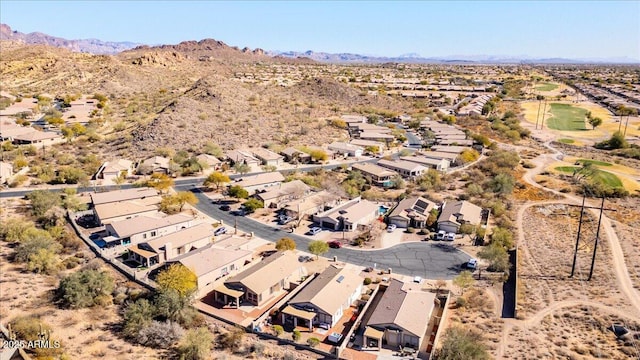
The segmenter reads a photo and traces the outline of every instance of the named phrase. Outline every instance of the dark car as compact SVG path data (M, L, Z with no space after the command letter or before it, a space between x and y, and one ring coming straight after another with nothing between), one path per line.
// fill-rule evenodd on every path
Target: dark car
M332 241L328 242L329 247L334 248L340 248L342 247L342 243L339 241Z
M228 211L232 208L228 205L221 205L219 209L223 211Z

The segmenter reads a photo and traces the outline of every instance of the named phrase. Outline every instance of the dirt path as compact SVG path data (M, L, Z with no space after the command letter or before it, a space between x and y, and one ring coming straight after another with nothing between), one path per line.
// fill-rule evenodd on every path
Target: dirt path
M534 206L550 204L564 204L581 205L581 198L551 189L539 184L535 180L535 176L539 174L552 163L563 159L564 154L551 146L550 140L542 144L552 152L542 154L535 158L530 160L535 166L527 171L523 176L523 180L534 187L549 191L564 198L564 200L554 200L538 202L532 201L521 205L518 210L516 224L518 231L519 250L528 258L532 259L527 246L527 242L523 227L523 218L526 210ZM610 306L586 299L582 299L559 301L554 302L550 286L539 290L546 292L545 296L549 301L549 305L525 320L511 319L505 319L501 339L496 348L496 358L500 359L504 357L505 348L509 345L509 336L515 327L531 328L537 325L547 316L563 308L579 306L588 306L603 310L624 318L629 318L635 315ZM614 270L618 283L619 288L626 296L636 311L636 314L640 314L640 291L634 288L625 261L618 237L609 218L603 213L601 225L611 249ZM530 265L535 273L542 274L534 262ZM589 209L596 217L600 214L598 209ZM600 206L588 200L584 205L595 206ZM519 148L510 146L515 149Z

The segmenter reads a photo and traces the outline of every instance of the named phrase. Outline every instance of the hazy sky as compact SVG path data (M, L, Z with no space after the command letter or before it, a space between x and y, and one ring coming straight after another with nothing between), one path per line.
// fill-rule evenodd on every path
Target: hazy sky
M527 55L537 57L599 58L626 57L640 59L640 1L406 1L349 2L345 1L252 1L248 2L230 1L24 1L2 0L0 4L0 21L19 31L27 33L37 31L69 39L92 38L108 41L129 41L150 44L174 44L182 41L213 38L234 46L278 50L347 52L371 55L394 56L409 53L417 53L424 57L454 55Z

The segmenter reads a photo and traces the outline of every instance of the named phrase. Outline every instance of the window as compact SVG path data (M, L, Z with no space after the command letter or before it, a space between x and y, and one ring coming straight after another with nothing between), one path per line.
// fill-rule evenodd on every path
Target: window
M147 234L145 232L143 235L143 239L146 239L147 238Z
M154 237L158 234L157 233L156 231L152 231L151 234L152 237Z
M231 264L230 266L230 270L232 271L235 270L235 264Z

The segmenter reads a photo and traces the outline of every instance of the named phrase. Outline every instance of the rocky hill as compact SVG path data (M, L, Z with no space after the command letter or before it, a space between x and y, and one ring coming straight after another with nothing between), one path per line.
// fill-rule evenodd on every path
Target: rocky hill
M106 153L138 159L153 153L160 147L199 152L206 142L214 142L227 149L239 147L309 145L325 143L338 138L348 138L346 132L328 125L327 118L341 113L375 108L401 112L407 107L400 99L368 95L332 78L327 67L307 59L279 59L266 56L260 50L238 49L212 39L153 47L142 46L113 55L93 55L42 45L27 45L3 41L0 56L0 75L3 80L3 90L18 95L47 93L55 95L103 93L109 98L102 125L98 130L103 139L96 147ZM251 73L280 78L296 73L287 87L275 81L245 82L233 75L239 73Z
M96 39L88 39L70 40L45 34L44 33L36 32L26 34L11 29L9 25L4 24L0 24L0 40L7 40L20 41L29 44L34 44L47 45L66 49L77 52L96 54L113 54L139 46L140 44L129 42L113 42L103 41Z

